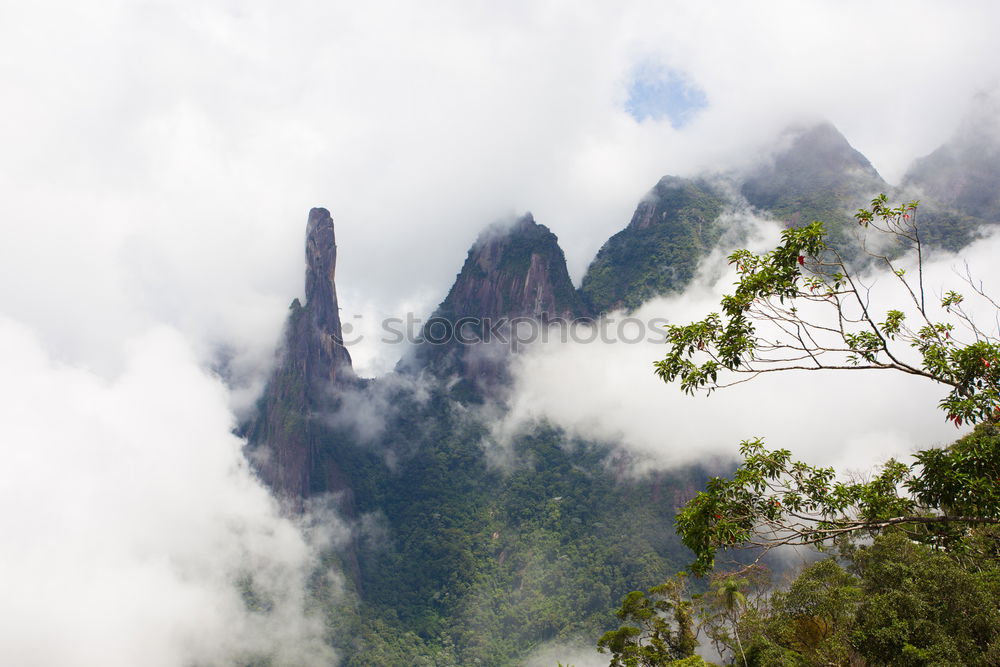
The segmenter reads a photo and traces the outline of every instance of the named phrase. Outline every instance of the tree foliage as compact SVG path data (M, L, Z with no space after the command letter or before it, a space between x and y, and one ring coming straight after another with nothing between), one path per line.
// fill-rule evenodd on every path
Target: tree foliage
M758 605L744 613L737 621L746 637L746 665L850 665L857 654L852 643L852 633L855 627L855 614L862 596L859 579L847 571L831 558L808 565L786 589L773 591Z
M995 331L982 328L967 308L966 296L951 289L932 302L925 286L923 246L916 221L917 201L891 208L884 194L856 214L869 261L864 267L881 270L900 287L904 302L879 310L871 302L871 286L827 240L821 221L783 231L778 247L761 255L742 248L728 257L739 277L734 293L722 297L721 313L712 313L699 322L668 326L669 353L655 364L657 374L666 382L678 381L685 392L708 391L734 383L719 374L726 372L753 376L776 371L837 369L868 370L894 370L932 380L950 388L940 405L954 423L985 421L1000 412L1000 339ZM965 278L972 295L996 311L1000 308L969 276ZM903 265L907 259L915 263L915 277Z
M996 604L1000 592L1000 569L996 558L978 558L975 564L954 558L952 554L913 543L900 533L883 537L852 555L852 561L862 580L863 596L856 611L852 643L870 664L927 665L996 665L1000 659L1000 610Z
M845 549L837 558L826 558L807 565L786 585L773 585L769 571L759 565L737 574L715 574L706 593L691 596L690 604L695 616L694 636L706 635L726 664L750 667L802 667L876 665L903 665L909 667L945 665L984 666L998 664L1000 652L1000 559L995 552L970 559L957 552L914 542L898 529L877 536L870 544ZM622 660L611 665L682 665L670 653L653 651L642 654L648 662L624 662L636 654L617 654ZM672 605L659 611L661 623L670 626ZM645 595L637 591L627 598L623 610ZM627 636L621 631L604 636ZM996 537L989 530L980 537Z
M685 544L696 554L692 571L702 575L713 569L717 550L739 548L761 549L761 554L772 548L785 545L821 545L855 535L870 535L894 526L904 530L911 539L935 545L960 548L976 526L1000 523L1000 425L986 422L950 447L918 451L911 465L890 459L871 479L859 481L839 481L833 468L816 467L793 459L789 450L767 450L759 438L742 443L741 450L744 460L731 478L715 478L678 512L677 528Z
M692 657L697 646L694 630L694 610L686 590L684 573L645 592L633 591L625 597L617 615L625 624L618 629L605 633L598 643L598 651L612 653L611 667L653 667Z
M890 459L867 479L844 479L833 470L796 460L787 449L769 450L759 438L741 443L743 461L731 478L714 478L677 515L678 533L695 555L694 574L710 574L719 549L756 548L758 559L735 572L714 574L707 592L690 600L698 626L687 634L705 633L721 656L737 665L1000 665L1000 519L1000 407L997 368L1000 338L978 326L958 292L949 291L928 306L920 234L915 222L916 202L890 209L882 195L855 216L862 229L873 229L889 241L869 250L870 268L881 266L902 290L907 302L882 311L872 306L871 289L826 240L822 222L786 230L778 247L761 255L742 250L729 256L739 276L734 293L723 298L721 311L689 325L668 327L670 351L655 367L664 381L678 381L685 392L709 391L774 371L841 369L894 370L933 380L950 388L940 404L954 424L975 423L975 430L949 447L917 451L911 464ZM643 624L627 625L602 637L601 648L615 648L613 665L673 665L670 640L683 626L674 614L685 604L672 587L659 608L644 592L630 593L618 615L622 620L641 619ZM759 559L769 549L784 545L838 546L838 556L809 565L785 588L773 589ZM1000 307L966 274L971 291L997 313ZM915 279L899 264L907 252L916 264ZM747 374L745 379L727 380L724 373Z
M871 272L881 267L906 301L880 311L872 303L870 287L826 240L822 222L785 230L778 248L760 255L741 249L730 256L739 277L734 293L723 297L720 311L692 324L668 327L669 352L655 367L664 381L678 381L685 392L710 391L728 384L720 373L748 374L741 382L767 372L805 370L893 370L935 381L950 388L940 405L954 424L980 423L975 432L950 448L920 450L910 464L890 459L868 480L842 480L833 470L794 460L789 450L768 450L759 438L741 444L742 463L731 478L715 478L677 514L677 530L696 556L692 571L702 575L713 569L717 550L733 548L771 548L783 545L826 545L861 533L872 534L898 525L913 539L957 549L975 526L1000 522L1000 445L996 424L1000 416L1000 338L977 323L959 292L945 291L936 304L928 304L916 201L891 209L882 194L855 215L861 230L873 233L863 238ZM1000 308L967 273L966 284L996 314ZM903 266L905 256L916 265L913 279Z
M758 609L767 593L768 573L760 568L751 568L741 576L730 574L721 574L714 577L708 593L698 596L700 625L720 655L731 655L737 664L746 664L747 659L740 628L741 619L748 611Z

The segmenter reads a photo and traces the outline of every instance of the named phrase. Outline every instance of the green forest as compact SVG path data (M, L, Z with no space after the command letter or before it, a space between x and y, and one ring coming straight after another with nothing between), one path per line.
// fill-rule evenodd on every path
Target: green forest
M345 665L514 665L542 644L555 640L586 642L614 626L618 600L632 589L653 587L684 567L691 556L671 527L677 509L708 477L696 468L633 477L628 460L618 461L616 475L610 446L574 440L552 426L536 425L514 439L502 467L488 461L486 424L476 412L442 392L421 401L396 396L398 410L382 441L407 443L414 449L400 452L396 472L385 469L384 452L363 444L345 447L352 434L334 431L327 434L359 502L355 510L369 528L347 553L338 554L354 593L330 609L330 641L347 654Z

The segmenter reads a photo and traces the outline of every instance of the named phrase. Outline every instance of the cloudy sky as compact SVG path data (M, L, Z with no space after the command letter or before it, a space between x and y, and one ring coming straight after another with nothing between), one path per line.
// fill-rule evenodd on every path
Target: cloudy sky
M271 355L286 307L302 290L302 241L308 208L321 204L334 212L340 251L338 283L347 321L364 323L411 310L422 315L442 299L478 230L497 218L528 210L559 235L576 281L603 240L626 224L639 198L663 175L734 166L751 159L788 123L829 118L891 181L952 133L975 93L998 84L996 37L1000 8L995 2L862 1L682 2L236 2L7 2L0 25L0 341L0 443L8 463L0 468L0 505L4 524L17 526L0 548L0 570L25 582L47 581L47 588L24 585L0 599L0 653L41 656L40 664L64 663L45 633L47 621L63 631L75 621L49 613L66 599L94 599L70 564L119 562L101 570L104 596L88 606L89 631L79 639L109 664L135 664L133 649L145 646L172 661L207 656L205 638L230 626L237 644L252 635L224 584L245 562L268 563L274 581L293 581L310 561L310 541L279 515L248 476L229 430ZM355 352L362 373L389 368L400 350L366 345ZM232 392L206 371L223 351L249 388ZM311 647L315 628L302 616L288 642ZM152 537L128 507L145 507L164 532ZM206 599L219 600L213 618L191 621ZM166 629L145 637L128 623L153 618L140 626ZM157 597L169 595L172 605L149 607ZM116 591L140 591L123 605ZM187 518L204 514L192 533Z
M662 175L734 164L751 156L787 123L828 117L890 180L898 179L911 159L932 150L952 132L975 92L995 84L1000 76L993 28L1000 24L1000 9L990 2L632 2L582 5L554 2L446 3L236 2L108 2L98 3L7 3L1 34L4 123L0 127L3 237L0 288L2 313L28 326L57 358L114 373L122 340L158 322L175 327L200 347L226 344L258 354L273 342L285 307L302 289L302 239L307 210L321 204L334 212L340 248L339 286L346 315L429 308L441 300L479 229L495 219L527 209L559 235L577 281L602 241L626 224L638 200Z

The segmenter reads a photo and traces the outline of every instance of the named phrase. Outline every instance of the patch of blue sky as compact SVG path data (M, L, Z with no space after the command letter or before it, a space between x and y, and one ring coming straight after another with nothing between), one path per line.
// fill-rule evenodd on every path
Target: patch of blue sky
M626 112L640 122L646 119L660 120L667 119L674 128L681 128L695 118L699 112L708 106L708 100L703 90L684 73L676 70L646 64L636 70L628 89L628 96L625 106Z

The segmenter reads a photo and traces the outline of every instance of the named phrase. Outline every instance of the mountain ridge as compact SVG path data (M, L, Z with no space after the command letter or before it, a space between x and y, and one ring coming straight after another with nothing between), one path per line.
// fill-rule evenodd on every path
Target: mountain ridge
M329 558L347 575L348 601L337 608L345 626L329 639L345 654L345 665L458 664L514 665L540 643L576 634L595 636L617 625L612 609L627 591L659 584L691 559L669 526L677 509L705 483L708 474L699 467L629 476L621 472L631 464L618 444L577 439L543 422L531 422L501 443L491 430L509 387L508 365L518 348L508 340L491 346L487 329L484 321L522 319L536 328L559 318L586 320L611 309L635 307L651 297L685 288L701 259L718 244L733 213L755 210L790 225L833 212L831 232L844 235L854 224L850 206L869 195L870 187L890 187L831 125L788 141L771 161L741 174L712 174L696 178L663 177L639 203L627 226L609 239L593 261L578 291L573 287L557 237L530 214L485 228L472 245L450 290L424 326L422 343L389 375L368 381L357 379L342 337L335 281L336 247L332 218L325 209L312 209L307 226L305 306L296 299L290 307L279 359L248 431L248 452L262 478L297 511L314 499L332 498L353 527L351 539ZM375 435L359 435L338 414L367 405L381 424ZM766 188L773 180L786 188L769 200ZM770 209L755 208L743 193L748 181L751 198ZM437 335L431 328L435 321L445 329ZM834 156L824 165L823 149Z

